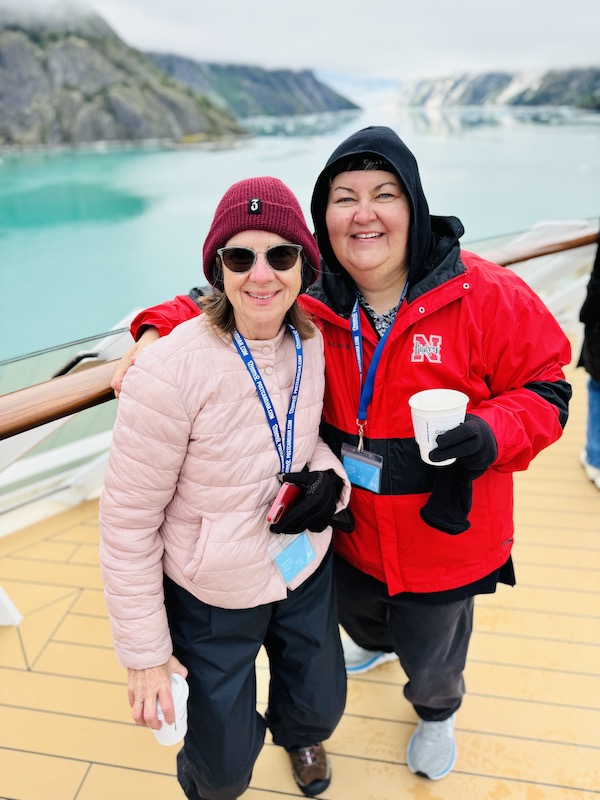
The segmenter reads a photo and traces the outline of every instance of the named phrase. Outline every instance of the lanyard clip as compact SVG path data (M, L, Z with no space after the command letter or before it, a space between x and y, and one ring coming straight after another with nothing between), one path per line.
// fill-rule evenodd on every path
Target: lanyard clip
M362 421L357 418L356 422L358 430L358 442L357 451L363 451L364 447L364 441L363 443L364 435L364 429L367 423L367 420Z

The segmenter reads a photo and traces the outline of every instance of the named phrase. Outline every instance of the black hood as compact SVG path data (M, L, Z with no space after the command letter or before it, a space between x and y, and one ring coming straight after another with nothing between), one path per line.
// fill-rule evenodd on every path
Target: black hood
M413 154L393 130L383 126L371 126L354 133L338 146L329 159L316 182L311 203L311 210L318 245L323 259L331 273L351 283L350 279L332 250L325 221L329 190L330 176L337 164L351 156L366 155L370 154L385 158L392 166L405 187L411 210L411 218L408 247L408 284L413 286L432 269L437 259L434 255L440 241L433 229L427 201L422 187L417 163ZM457 218L453 218L454 243L463 232L462 226Z

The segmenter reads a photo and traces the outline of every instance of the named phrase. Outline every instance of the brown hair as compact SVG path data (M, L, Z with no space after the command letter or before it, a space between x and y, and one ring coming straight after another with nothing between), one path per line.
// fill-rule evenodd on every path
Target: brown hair
M197 301L208 320L219 332L231 335L235 332L236 328L233 306L224 292L214 290L212 294L199 297ZM308 317L295 300L284 317L284 322L294 326L303 340L311 338L315 333L315 328Z

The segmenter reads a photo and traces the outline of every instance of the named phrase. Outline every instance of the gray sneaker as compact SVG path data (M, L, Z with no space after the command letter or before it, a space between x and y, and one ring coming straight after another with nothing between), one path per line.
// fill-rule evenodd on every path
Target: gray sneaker
M347 638L342 641L346 671L350 675L356 675L364 673L384 663L397 660L397 655L393 652L377 651L367 650L358 646L351 638Z
M456 748L454 736L454 728L455 714L445 721L420 721L409 742L407 753L407 764L410 771L432 780L438 780L449 774L455 765L456 757Z

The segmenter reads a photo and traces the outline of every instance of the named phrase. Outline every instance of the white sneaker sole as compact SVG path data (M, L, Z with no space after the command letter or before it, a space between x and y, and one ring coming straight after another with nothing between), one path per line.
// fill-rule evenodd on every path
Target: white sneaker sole
M384 652L380 653L374 654L373 658L360 664L353 666L346 665L346 673L349 675L356 675L363 674L385 663L398 660L398 656L393 652L390 653Z
M586 459L585 451L580 454L580 462L583 467L587 477L598 488L600 488L600 469L594 466L589 464Z
M417 768L414 764L412 758L412 750L417 731L416 729L409 741L407 752L407 764L408 768L412 773L433 781L439 780L447 776L453 769L456 763L457 753L456 743L453 741L453 747L450 759L445 767L440 772L433 774L429 774Z

